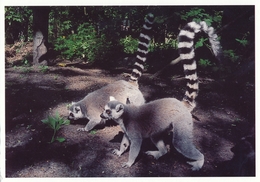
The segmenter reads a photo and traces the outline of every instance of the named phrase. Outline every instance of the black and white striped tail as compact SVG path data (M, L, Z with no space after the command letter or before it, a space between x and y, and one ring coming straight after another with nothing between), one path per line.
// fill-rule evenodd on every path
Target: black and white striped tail
M197 66L195 58L194 45L194 40L195 34L201 31L202 30L203 31L208 35L212 50L214 54L218 59L219 57L221 52L221 48L220 43L217 39L218 37L214 32L214 28L212 27L208 27L206 23L206 22L203 21L199 23L193 22L188 23L180 32L179 35L179 41L178 46L180 57L183 63L184 72L187 83L185 95L183 99L183 101L187 103L191 111L196 107L195 99L198 93L199 87L198 79L196 70Z
M144 24L141 32L139 38L138 48L136 57L136 61L133 68L130 78L130 81L136 82L141 76L144 69L144 64L147 58L148 49L150 45L151 37L151 31L154 20L154 15L150 13L149 13L145 19L145 23Z

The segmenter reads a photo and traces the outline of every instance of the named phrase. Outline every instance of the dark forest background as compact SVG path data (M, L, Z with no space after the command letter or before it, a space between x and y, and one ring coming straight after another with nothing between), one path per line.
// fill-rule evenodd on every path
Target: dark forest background
M232 77L237 77L242 78L244 82L250 81L254 75L255 32L255 17L254 6L201 6L197 7L189 6L62 6L40 7L16 6L14 7L5 7L5 40L6 44L11 45L17 42L22 42L16 49L16 51L27 42L32 42L37 30L41 30L44 37L44 43L48 51L45 53L44 58L49 65L54 62L60 59L74 61L80 60L88 63L93 66L97 66L105 68L110 68L121 65L125 66L133 63L125 61L133 57L137 48L139 33L147 13L153 13L156 17L155 23L153 29L153 38L146 67L148 71L155 72L161 69L178 57L178 52L176 48L177 42L177 36L180 30L187 22L194 21L206 21L209 26L213 26L220 38L220 41L223 48L223 55L222 59L219 63L213 56L206 36L198 34L195 46L199 72L204 75L216 76L220 78ZM34 65L32 53L29 53L21 59L19 64Z

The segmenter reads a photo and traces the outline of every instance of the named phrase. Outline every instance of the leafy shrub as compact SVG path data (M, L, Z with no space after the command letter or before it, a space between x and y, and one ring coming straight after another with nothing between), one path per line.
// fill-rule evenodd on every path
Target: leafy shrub
M243 47L245 47L249 44L248 40L244 39L235 39L236 41L240 43Z
M203 8L196 7L191 9L187 11L182 11L180 14L181 19L187 21L193 21L197 22L204 21L209 25L207 26L212 26L213 22L215 24L214 27L215 28L219 28L221 25L222 15L222 11L218 11L208 12Z
M121 38L120 41L119 40L121 46L123 46L124 52L128 54L134 54L136 52L138 45L138 39L136 39L132 38L131 34L130 36L126 36L125 38Z
M66 36L68 37L63 36L58 38L54 46L55 46L54 50L61 51L61 55L68 59L79 58L86 58L88 61L93 62L96 60L104 59L109 51L110 45L111 44L106 38L104 34L100 36L98 36L93 26L88 23L84 23L79 26L77 30L77 33Z
M207 59L200 59L198 63L200 66L205 67L212 66L212 63Z
M163 43L157 43L151 44L150 48L149 46L149 51L152 52L155 50L163 50L176 49L177 47L177 39L170 38L168 39Z
M225 50L223 51L224 55L224 57L228 58L226 59L233 61L231 62L236 62L239 58L239 56L234 52L236 51L229 49L231 50Z
M50 143L52 143L56 140L60 142L66 141L65 140L65 138L61 137L55 137L56 133L61 127L63 125L69 125L70 123L70 121L66 119L63 119L57 112L56 114L53 118L53 116L48 116L48 118L40 121L42 121L42 122L52 129L53 129L53 135L51 140Z
M131 35L120 39L120 45L124 47L123 48L124 52L128 54L132 54L136 53L138 46L138 39L133 38ZM162 43L151 43L151 45L149 47L149 52L152 52L156 50L174 49L176 49L177 45L177 39L168 38L166 42Z
M235 40L241 45L242 45L243 48L247 46L248 46L249 42L248 38L250 34L248 31L247 33L245 33L243 34L241 39L236 38Z

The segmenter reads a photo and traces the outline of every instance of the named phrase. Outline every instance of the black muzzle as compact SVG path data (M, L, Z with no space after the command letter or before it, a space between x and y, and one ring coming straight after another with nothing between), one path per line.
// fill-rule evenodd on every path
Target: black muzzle
M102 112L100 116L102 119L107 119L103 114Z

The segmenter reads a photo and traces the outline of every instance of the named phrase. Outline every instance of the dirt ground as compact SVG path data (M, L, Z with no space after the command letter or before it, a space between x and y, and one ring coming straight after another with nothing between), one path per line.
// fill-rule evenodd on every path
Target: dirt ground
M64 126L56 134L67 139L64 143L55 142L50 144L52 130L46 127L41 121L49 115L53 115L57 112L64 117L68 116L67 105L73 101L78 101L91 92L105 85L124 78L121 69L107 70L71 67L50 66L46 69L35 67L6 66L5 78L6 106L6 144L6 178L29 177L171 177L204 176L255 176L253 168L254 160L254 85L248 85L242 89L234 87L230 89L212 79L200 78L200 90L197 102L197 106L193 113L195 117L194 122L194 141L197 147L205 155L205 162L203 168L199 171L192 171L186 161L170 144L170 135L166 136L165 140L171 151L158 160L144 154L146 150L155 149L149 139L144 141L141 152L134 165L130 168L124 169L120 165L128 159L128 152L119 157L112 154L112 150L119 147L123 134L120 127L111 122L105 126L96 128L93 132L78 132L77 128L85 126L88 121L73 121L70 125ZM185 89L185 82L180 78L172 79L173 75L169 76L153 78L151 74L145 73L140 80L140 88L147 102L160 98L171 97L182 99ZM241 137L249 136L241 144Z

